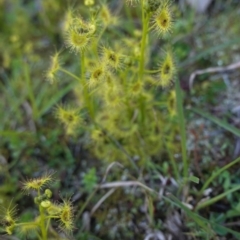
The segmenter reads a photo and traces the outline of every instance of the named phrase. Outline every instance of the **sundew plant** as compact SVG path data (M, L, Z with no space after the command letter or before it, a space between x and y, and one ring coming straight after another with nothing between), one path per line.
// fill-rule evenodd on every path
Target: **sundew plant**
M81 128L86 134L88 138L86 146L98 158L107 162L117 161L134 167L147 165L154 155L158 157L167 152L172 153L165 149L178 148L178 144L173 142L178 129L176 122L176 94L172 88L176 75L176 64L172 47L168 44L175 21L171 1L167 0L162 1L158 0L126 1L125 6L129 15L131 9L141 10L142 18L141 25L142 29L135 25L134 19L130 18L129 27L125 29L121 22L121 16L115 14L104 1L84 1L86 7L81 13L76 9L70 7L65 16L62 26L64 46L72 53L73 61L80 61L78 69L74 72L61 65L59 51L51 59L51 63L46 75L50 83L55 84L58 80L58 73L62 72L69 81L77 81L74 89L75 101L71 105L67 102L56 107L55 114L63 125L68 136L75 136ZM159 41L156 52L151 49L154 41Z
M68 239L70 238L60 237L59 232L65 233L64 236L71 234L74 228L74 216L73 207L70 199L63 199L62 203L57 203L52 200L52 191L47 187L55 181L53 177L53 173L45 173L44 175L38 178L31 179L27 180L22 183L22 189L25 194L35 193L34 201L38 209L38 216L32 221L24 222L18 219L17 214L17 206L10 204L8 208L2 209L1 218L1 223L4 228L5 232L9 235L16 235L21 237L22 240L27 238L44 240L55 239ZM58 230L54 230L52 227L52 223L54 220L58 225ZM49 238L50 235L54 237Z
M182 91L178 77L178 72L183 78L183 87L186 83L185 76L196 67L209 67L210 63L224 63L238 56L239 30L237 19L239 9L224 9L229 3L225 3L223 9L220 1L209 8L209 26L204 28L206 19L187 8L180 10L173 0L96 0L68 1L30 1L0 1L0 5L7 11L0 11L3 45L0 40L3 67L0 71L1 98L0 107L2 106L0 140L0 233L11 238L48 240L55 239L174 239L240 239L238 229L240 212L239 197L239 172L229 169L240 162L240 156L233 161L229 153L233 148L233 138L227 141L225 130L239 138L238 119L229 118L229 101L214 104L234 90L234 101L238 101L236 89L225 89L225 80L212 78L203 83L205 75L212 74L216 69L225 76L232 67L212 67L191 73L196 76L202 75L193 91ZM219 112L219 104L224 106L221 114L227 109L226 122L201 110L211 103L216 106L209 111ZM18 180L33 173L35 177L18 184ZM204 45L219 37L221 45ZM23 192L30 196L21 197L17 192L21 184ZM62 195L71 197L60 199L56 193L57 186ZM57 184L52 173L56 170L60 180ZM208 120L222 128L216 131ZM235 54L224 54L227 46ZM183 110L183 95L186 100L187 109ZM188 118L188 126L185 125L184 112ZM207 119L199 121L196 113ZM218 10L211 15L211 7ZM40 172L47 172L40 178ZM35 207L29 206L29 200Z

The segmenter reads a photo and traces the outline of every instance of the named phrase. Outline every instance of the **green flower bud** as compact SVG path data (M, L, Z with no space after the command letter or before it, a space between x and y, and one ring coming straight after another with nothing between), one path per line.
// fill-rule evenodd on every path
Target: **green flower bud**
M34 203L38 205L40 204L40 202L39 197L35 197L34 199Z
M51 206L51 202L49 200L45 200L41 202L41 206L44 208L49 208Z
M45 194L47 198L51 198L52 196L52 191L50 189L46 189L45 192Z

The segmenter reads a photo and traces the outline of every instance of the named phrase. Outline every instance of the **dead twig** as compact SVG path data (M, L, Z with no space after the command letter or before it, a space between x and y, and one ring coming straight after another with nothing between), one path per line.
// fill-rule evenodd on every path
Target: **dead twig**
M150 188L138 181L115 181L117 182L113 182L102 184L98 187L101 188L111 188L124 187L133 186L137 186L141 187L150 192L155 192L154 190Z
M99 208L104 201L115 192L116 189L113 188L109 190L97 203L96 205L95 203L95 205L92 209L90 213L91 217L93 215L95 211Z
M190 76L189 81L189 85L190 89L192 89L194 80L197 75L199 75L207 73L214 73L230 71L235 69L240 68L240 61L236 63L233 63L233 64L223 67L213 67L201 70L194 71Z
M105 182L109 172L115 165L123 169L124 168L123 165L118 162L112 162L107 168L107 169L102 180L102 183Z

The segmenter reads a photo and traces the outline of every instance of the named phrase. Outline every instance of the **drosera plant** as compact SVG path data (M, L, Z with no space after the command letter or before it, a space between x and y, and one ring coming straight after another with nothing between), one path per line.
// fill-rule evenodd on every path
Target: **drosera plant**
M159 51L158 59L162 59L155 66L149 63L152 56L150 52L152 41L150 37L151 31L154 39L163 38L168 39L173 29L174 21L171 1L167 0L161 1L150 1L126 1L127 8L134 6L141 10L142 26L141 32L132 22L133 27L127 36L121 32L120 28L122 19L113 13L105 1L85 1L85 13L81 15L71 9L67 11L63 26L63 33L66 47L74 53L79 63L75 73L66 66L54 63L55 58L51 56L51 66L58 66L57 72L53 67L55 77L58 71L76 82L74 90L76 111L86 113L79 126L84 128L89 138L86 145L98 158L108 162L114 161L117 159L125 164L139 167L146 166L151 158L167 152L165 146L172 144L169 137L177 134L177 125L172 115L173 109L169 109L168 99L162 100L164 94L172 98L165 90L170 88L176 77L176 63L172 47L161 47L163 54ZM77 132L66 129L66 135L71 135ZM63 118L56 113L58 119L63 123ZM174 143L175 150L179 148L178 144ZM159 108L159 99L163 104ZM115 34L119 34L117 40ZM83 127L81 123L87 123ZM176 126L170 128L171 124ZM49 78L50 83L54 82Z
M118 161L132 167L139 173L141 169L150 168L152 159L156 157L158 165L162 163L161 156L168 154L172 167L174 176L179 182L184 176L184 181L179 192L181 192L184 185L188 184L189 164L187 159L185 126L182 103L182 95L179 82L176 78L177 68L173 50L169 44L169 37L173 29L174 23L172 8L172 2L168 0L146 0L136 1L126 1L128 8L135 5L141 14L142 29L140 30L132 23L133 29L127 32L127 36L121 33L116 24L121 22L121 18L115 18L105 1L91 4L85 3L87 10L83 16L78 16L75 11L67 10L63 31L66 46L77 57L78 66L75 73L62 65L58 70L77 83L74 90L76 107L79 112L86 112L84 130L89 138L87 142L90 152L94 153L98 158L107 162ZM156 54L151 53L152 44L151 31L155 39L165 39L167 47L161 46ZM174 153L182 148L183 170L182 175L180 169L174 157ZM56 114L59 120L66 125L69 119L63 120L64 115ZM66 135L73 135L77 131L70 131L66 128ZM181 146L175 138L181 134ZM152 62L152 55L158 59L158 63ZM172 86L175 81L175 89L168 91ZM84 126L82 124L76 125L76 129ZM116 39L115 33L120 38Z
M187 155L186 130L183 107L183 98L179 80L176 78L177 66L172 46L162 46L157 48L164 50L162 55L157 53L157 59L161 59L154 70L151 49L153 41L150 35L151 29L155 39L163 38L169 44L169 38L174 28L174 20L171 0L127 0L128 7L133 6L141 10L142 30L132 28L131 34L129 30L126 38L116 26L111 30L111 24L121 22L120 18L115 21L111 21L114 17L108 6L104 2L98 3L85 4L89 11L89 15L79 16L72 12L67 19L64 30L65 44L80 60L80 71L72 72L63 67L58 69L78 83L74 92L76 104L86 111L86 124L84 127L91 141L89 148L98 158L110 162L117 160L131 166L139 172L139 167L143 168L149 166L154 156L158 158L157 165L161 164L161 156L167 153L172 166L172 171L176 180L180 183L177 196L181 195L181 201L173 196L173 204L186 212L186 218L194 219L195 223L208 234L208 229L205 225L212 224L193 213L214 203L228 194L239 189L237 186L230 191L204 202L199 201L207 185L205 184L197 197L197 203L193 211L186 207L189 194L190 182L198 183L199 179L190 175L189 160ZM173 152L181 152L182 163L177 164ZM105 34L109 40L114 36L114 41L105 42ZM211 184L214 175L206 183ZM171 87L174 82L175 88L168 91ZM179 134L181 141L176 141ZM166 197L165 202L171 202ZM66 134L73 134L66 130ZM118 35L119 41L114 34Z
M70 58L78 58L77 64L78 68L72 69L70 65L64 67L59 60L60 51L51 57L51 63L46 74L49 82L56 87L59 76L66 76L73 79L73 84L69 84L65 90L61 88L57 95L47 94L57 96L51 100L46 94L47 84L41 85L42 92L34 94L39 88L36 80L31 80L27 63L23 67L26 84L23 88L27 92L20 98L9 94L12 104L16 98L14 109L19 109L20 103L25 101L25 95L33 110L33 118L35 122L75 86L74 93L77 107L73 108L66 105L58 105L55 114L64 126L67 135L77 134L76 130L86 122L84 129L91 142L89 149L94 152L96 156L109 162L116 159L126 164L131 162L135 166L145 167L153 158L160 172L163 168L161 155L167 152L169 156L165 156L165 164L169 159L173 167L167 169L164 174L173 173L176 179L180 180L184 176L179 192L184 188L188 191L189 183L188 179L197 183L198 179L187 177L190 171L186 148L186 134L184 130L185 126L182 105L182 99L179 81L175 78L176 72L176 64L172 50L169 46L162 55L157 52L154 56L158 59L162 56L162 61L156 65L157 70L153 70L154 66L152 59L152 40L150 30L153 30L154 40L171 34L174 24L170 1L144 0L127 0L127 9L133 6L135 17L138 10L142 9L142 30L138 30L131 18L131 26L136 28L131 31L123 24L119 27L115 25L122 21L113 15L108 5L91 0L85 0L86 9L91 13L80 16L75 12L69 10L63 29L66 47L74 53ZM195 222L191 221L191 225L196 225L198 219L204 220L193 212L206 211L219 200L228 199L230 195L240 190L238 185L224 189L223 193L216 196L203 199L205 191L216 182L228 168L240 162L239 158L229 164L212 173L206 180L201 189L191 189L190 193L196 199L191 212L183 203L189 195L189 192L185 193L185 199L173 198L172 204L185 211L186 215ZM19 230L26 233L32 232L42 237L41 225L39 219L31 223L17 225L22 222L17 218L16 206L11 205L3 211L2 220L4 228L7 233L13 234ZM198 109L191 109L195 112L207 118L239 137L238 129ZM44 191L47 183L40 190L40 196L45 196L36 204L42 206L47 217L49 201L52 205L52 212L54 215L54 204ZM97 181L94 171L90 171L84 177L85 188L91 192ZM173 154L180 149L178 136L180 131L181 137L181 144L183 164L177 164ZM69 199L56 206L65 205L68 210L71 203ZM175 89L169 91L164 90L171 87L175 79ZM37 190L32 186L41 180L39 179L30 186L37 195ZM201 238L208 239L205 235L209 233L205 229ZM53 233L50 227L47 231L49 237ZM83 118L80 114L82 110L87 113ZM22 113L18 111L17 118L22 117ZM23 84L17 72L19 83ZM212 223L208 221L204 222L207 226ZM175 123L180 121L180 129ZM116 40L117 35L122 40ZM20 87L16 85L17 93ZM14 81L7 81L10 85ZM162 100L162 95L167 98ZM56 219L60 222L59 215ZM239 234L234 236L239 239ZM233 210L235 215L239 213ZM15 116L16 111L12 110ZM183 173L178 169L183 169ZM44 104L42 100L46 100Z
M52 172L46 172L43 176L27 180L22 183L22 189L25 194L33 193L35 197L34 198L34 202L38 209L38 215L33 221L25 222L21 222L17 217L17 207L10 204L8 208L2 209L1 218L1 222L7 235L16 235L24 237L28 236L35 237L34 239L44 240L55 239L68 239L63 236L70 235L74 228L74 209L72 203L70 199L63 199L61 203L57 203L52 200L52 191L48 188L55 180ZM54 219L58 224L58 229L65 234L60 234L52 228L51 223Z

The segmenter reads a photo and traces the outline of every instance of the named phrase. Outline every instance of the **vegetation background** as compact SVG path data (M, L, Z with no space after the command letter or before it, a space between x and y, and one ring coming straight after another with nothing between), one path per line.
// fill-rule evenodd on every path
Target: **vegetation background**
M6 223L4 215L10 204L17 207L17 221L22 222L32 221L39 213L33 200L34 194L24 195L22 191L22 184L26 179L37 178L48 172L54 172L54 180L50 186L53 201L60 202L69 198L74 208L74 218L75 226L71 233L65 233L58 229L58 223L53 222L49 232L49 239L235 239L240 239L240 172L239 167L240 157L240 71L240 30L239 26L240 12L240 4L238 0L213 0L205 11L199 12L182 1L173 1L171 7L174 19L170 37L160 38L154 33L149 33L146 54L146 69L156 70L169 44L175 56L178 74L170 87L162 88L161 84L151 84L157 77L146 71L146 88L150 96L144 92L138 99L139 81L134 82L136 71L135 65L141 43L142 31L142 19L140 3L133 1L95 1L94 6L86 6L89 1L39 0L0 0L0 169L1 239L37 239L35 232L29 231L26 236L14 231L14 237L6 235ZM96 12L102 17L96 25L101 30L93 36L98 36L98 46L93 46L86 56L86 66L94 70L93 63L104 47L115 50L123 56L130 55L135 57L129 59L124 57L121 67L115 66L111 73L119 76L119 82L127 87L120 93L114 88L108 91L113 95L104 95L102 100L98 89L92 82L90 87L74 78L81 78L83 62L80 55L69 51L65 31L67 18L72 12L80 19L87 19ZM79 116L73 129L69 129L61 121L61 108ZM60 65L52 78L46 77L57 55ZM133 115L141 100L146 104L142 115ZM121 103L113 97L120 94L129 96ZM86 69L86 80L90 79L89 74ZM95 93L97 97L88 102ZM125 79L130 79L128 83L123 83ZM127 119L127 111L132 118ZM131 106L126 110L123 106Z

